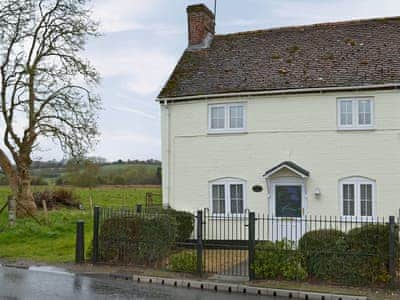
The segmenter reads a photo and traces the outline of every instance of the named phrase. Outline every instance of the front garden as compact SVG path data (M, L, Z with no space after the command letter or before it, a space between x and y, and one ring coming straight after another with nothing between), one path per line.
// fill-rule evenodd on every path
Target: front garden
M171 210L164 210L148 213L136 214L131 211L124 211L105 209L100 212L98 262L103 263L141 266L176 272L190 273L209 277L216 275L250 276L251 268L254 273L254 280L280 280L318 282L352 286L387 286L392 283L390 273L390 227L388 222L357 224L345 231L330 229L319 229L306 232L297 242L284 239L275 242L257 239L253 251L246 240L233 240L215 239L217 230L221 233L227 229L220 224L213 228L214 239L210 240L204 235L207 222L202 222L203 235L200 241L195 234L196 217L188 213ZM396 256L399 250L398 234L395 233L392 247Z
M318 228L308 231L296 242L283 239L273 242L258 235L255 241L253 259L250 254L247 232L248 220L235 221L228 219L229 227L222 225L223 218L215 219L203 218L201 248L197 236L197 219L193 214L157 208L137 214L135 204L145 204L145 193L150 190L146 188L112 189L103 188L95 190L91 197L84 197L90 194L88 190L74 190L73 195L79 203L67 201L61 205L59 200L53 203L49 200L49 211L47 216L40 208L37 220L31 218L19 219L13 228L7 227L7 215L3 212L0 216L0 260L37 262L54 264L63 263L73 263L74 259L76 224L77 220L85 220L85 247L87 260L90 264L93 253L93 212L90 205L100 205L103 211L100 217L99 234L98 262L113 265L138 267L166 272L179 272L196 276L211 277L215 275L250 276L249 271L253 268L255 281L260 280L276 280L295 283L302 282L352 286L366 286L385 287L390 284L389 247L389 226L386 221L373 224L357 224L344 230ZM395 234L394 247L396 258L399 249L398 236ZM225 231L229 232L218 240L218 235ZM107 197L112 197L114 191L114 201L106 201ZM242 232L232 230L241 226ZM3 191L5 200L7 191ZM129 196L117 197L124 194Z
M366 286L371 285L386 285L390 283L389 268L389 226L380 224L370 224L352 229L346 233L336 230L323 230L311 231L302 236L296 248L287 241L267 242L262 242L257 245L254 265L256 277L262 279L307 280L348 285ZM398 234L394 246L398 253Z

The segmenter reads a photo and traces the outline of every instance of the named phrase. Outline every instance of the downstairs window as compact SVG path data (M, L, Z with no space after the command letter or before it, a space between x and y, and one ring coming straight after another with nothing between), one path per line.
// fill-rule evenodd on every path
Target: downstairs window
M347 178L340 181L340 189L342 212L342 216L359 217L373 217L375 214L374 210L375 198L375 182L369 179L364 178L360 177L353 177L351 178Z
M225 178L210 182L210 198L212 214L219 215L239 215L243 214L245 209L246 204L245 197L246 185L244 180L231 178Z

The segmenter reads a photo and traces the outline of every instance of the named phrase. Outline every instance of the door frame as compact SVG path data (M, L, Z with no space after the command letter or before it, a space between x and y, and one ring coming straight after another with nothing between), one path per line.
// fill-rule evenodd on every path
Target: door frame
M288 218L293 219L300 219L304 217L307 213L307 195L306 186L304 178L294 177L280 177L274 178L269 179L269 197L268 195L269 201L269 214L277 218L288 219ZM283 185L288 185L301 186L302 193L301 194L302 198L301 205L302 205L301 210L301 218L295 217L276 217L275 214L276 204L276 200L275 187Z

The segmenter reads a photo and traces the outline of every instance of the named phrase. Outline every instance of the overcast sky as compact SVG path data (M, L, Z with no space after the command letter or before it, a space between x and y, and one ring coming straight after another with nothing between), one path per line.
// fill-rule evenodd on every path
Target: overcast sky
M87 55L103 76L99 91L102 96L104 108L100 116L100 127L101 135L100 142L92 155L102 156L110 160L123 159L133 159L160 158L160 142L159 107L154 100L186 46L187 42L186 5L197 4L201 1L183 0L91 0L95 16L101 23L101 29L104 35L96 40L90 41L87 47ZM217 0L217 33L224 33L268 28L282 26L374 17L400 16L400 0L227 0ZM34 158L49 159L63 157L61 153L50 146L42 149ZM215 0L206 0L202 2L213 9Z

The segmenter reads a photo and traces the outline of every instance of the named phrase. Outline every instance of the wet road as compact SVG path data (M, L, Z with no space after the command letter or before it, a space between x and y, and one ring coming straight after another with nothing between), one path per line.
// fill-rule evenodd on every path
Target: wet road
M26 270L0 267L0 299L165 299L193 299L200 300L207 299L214 300L230 299L228 300L245 299L250 299L261 298L255 296L235 294L209 292L192 289L185 289L146 284L142 283L138 284L131 281L114 280L81 276L76 275L66 272L42 269Z

